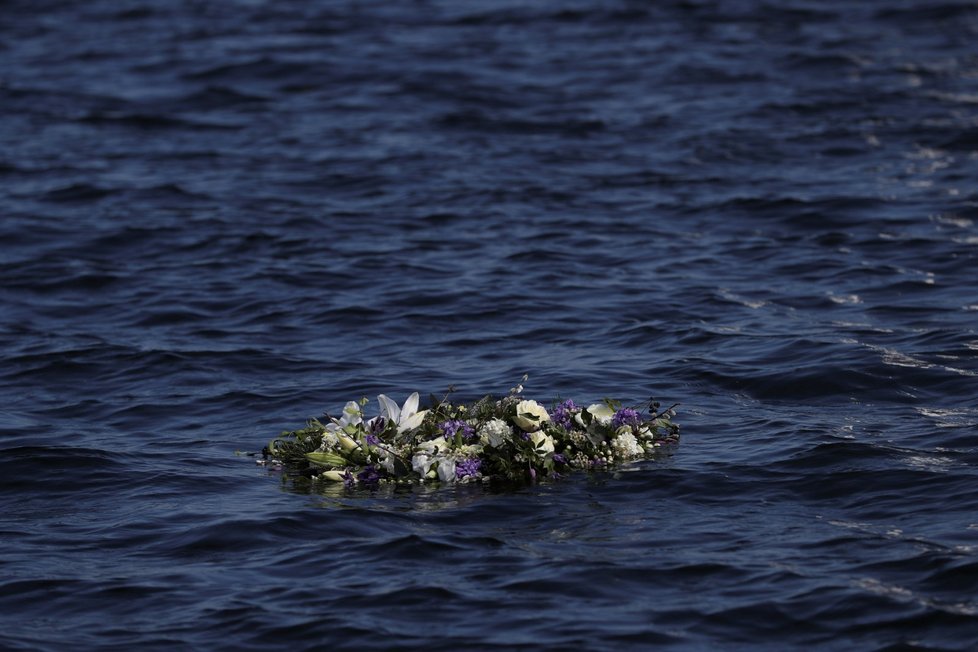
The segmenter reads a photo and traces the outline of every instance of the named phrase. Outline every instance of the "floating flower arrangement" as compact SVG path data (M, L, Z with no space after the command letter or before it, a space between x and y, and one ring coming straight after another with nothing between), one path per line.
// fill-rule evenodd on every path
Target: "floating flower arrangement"
M383 483L462 483L492 481L522 482L557 477L574 470L600 470L655 456L679 442L679 426L672 421L676 405L661 410L657 401L636 407L623 407L621 403L610 399L581 408L572 400L556 400L548 407L523 397L521 383L500 400L489 395L469 405L454 402L432 396L429 407L419 410L419 394L415 391L401 406L383 394L377 397L380 414L366 419L367 399L347 402L340 416L310 420L303 429L283 433L264 448L262 463L281 463L316 481L368 486Z

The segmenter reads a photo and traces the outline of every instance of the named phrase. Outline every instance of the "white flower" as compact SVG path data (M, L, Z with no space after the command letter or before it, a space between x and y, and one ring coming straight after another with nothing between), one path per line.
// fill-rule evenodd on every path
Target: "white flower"
M434 455L441 451L447 451L449 448L449 443L442 435L432 440L425 441L418 444L418 448L429 455Z
M639 444L637 440L630 430L622 428L619 433L612 441L612 447L618 457L628 458L642 455L645 451Z
M454 459L449 457L444 457L439 460L438 463L437 471L439 479L443 482L453 482L456 478L456 464Z
M402 407L399 408L395 402L382 394L377 397L381 408L381 416L397 424L398 433L410 431L420 426L428 410L418 411L419 399L419 392L414 392L407 398Z
M381 448L379 451L379 464L389 473L394 475L395 467L395 462L396 456L388 450Z
M530 433L530 437L537 451L538 452L542 452L544 455L553 453L555 449L553 437L539 431L537 432Z
M329 432L335 435L342 433L348 433L357 426L362 423L362 416L360 407L357 402L351 401L345 405L341 418L337 419L333 418L331 423L325 425L325 429Z
M550 418L545 408L532 400L522 400L517 405L514 420L519 427L528 432L532 432L538 430L545 421L549 421Z
M586 411L590 413L596 422L600 425L606 426L610 424L614 416L614 410L602 403L597 403L589 406ZM576 414L575 419L579 425L584 426L585 424L580 414Z
M420 475L425 476L430 468L432 461L429 455L422 453L416 453L412 459L412 467L414 471Z
M328 430L329 425L334 425L329 423L327 426L327 430L323 435L322 441L318 451L327 452L335 448L338 444L339 440L335 432Z
M478 434L483 444L496 448L502 446L505 442L509 440L512 434L512 428L507 422L501 419L495 418L486 423L479 429Z

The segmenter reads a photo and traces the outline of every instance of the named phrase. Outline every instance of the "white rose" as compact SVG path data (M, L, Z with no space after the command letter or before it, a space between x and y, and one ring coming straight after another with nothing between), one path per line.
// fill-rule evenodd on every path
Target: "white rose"
M592 416L599 425L609 425L614 417L614 410L602 403L600 404L592 404L586 409ZM584 422L580 415L580 414L575 415L575 419L579 425L584 426Z
M553 438L549 435L538 431L530 434L530 437L537 451L546 454L553 453L555 449Z
M528 432L532 432L537 430L541 427L542 423L551 420L544 407L539 405L536 401L530 400L524 400L517 403L516 415L513 420L519 427Z

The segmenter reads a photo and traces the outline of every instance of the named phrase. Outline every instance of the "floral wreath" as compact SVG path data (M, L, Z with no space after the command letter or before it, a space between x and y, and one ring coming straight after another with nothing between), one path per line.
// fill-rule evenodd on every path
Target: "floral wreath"
M651 400L639 410L609 399L581 408L572 400L554 400L549 410L536 401L522 398L523 385L518 383L502 400L487 396L470 405L449 402L453 387L442 400L432 395L429 407L419 411L419 393L412 393L401 406L383 394L377 396L380 414L365 420L366 398L348 402L338 418L312 419L300 430L283 433L268 444L259 463L285 464L313 480L367 486L386 482L411 483L429 482L460 483L497 480L518 481L557 478L568 471L605 469L670 450L679 440L679 425L673 422L676 404L661 411L659 403Z

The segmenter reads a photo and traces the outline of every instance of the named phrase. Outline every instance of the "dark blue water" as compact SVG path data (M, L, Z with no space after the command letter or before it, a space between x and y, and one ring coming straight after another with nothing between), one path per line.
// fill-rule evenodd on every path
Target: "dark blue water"
M516 649L976 649L978 635L978 4L969 0L850 3L839 0L607 2L384 2L11 0L0 19L0 648L13 650ZM684 440L671 458L504 492L478 487L303 493L251 458L272 436L363 395L441 392L454 383L462 400L506 391L526 372L530 397L678 401Z

